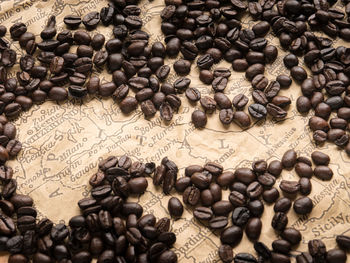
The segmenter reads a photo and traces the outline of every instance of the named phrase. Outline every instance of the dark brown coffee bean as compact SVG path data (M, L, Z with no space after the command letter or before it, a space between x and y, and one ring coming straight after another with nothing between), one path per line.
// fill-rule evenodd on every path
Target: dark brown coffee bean
M315 169L314 170L314 175L320 179L323 180L330 180L333 176L333 172L328 166L320 165L318 167L317 165Z
M256 218L250 218L248 222L247 223L245 230L246 234L247 235L249 239L253 240L257 240L259 237L261 233L262 223L260 219L261 218L254 217Z
M307 214L311 212L313 208L313 204L311 199L308 197L301 197L295 201L293 205L294 211L298 214L303 214L301 215Z
M315 262L325 262L326 260L326 256L327 250L325 245L322 240L317 239L313 239L315 240L310 240L308 243L309 252L313 258Z
M197 219L202 220L209 220L213 217L213 213L211 209L206 207L196 207L193 213L193 214Z
M296 181L294 181L282 180L280 184L280 189L284 192L290 194L295 194L299 191L300 187L299 183Z
M282 157L282 165L286 168L291 168L295 166L296 162L296 160L297 156L295 151L293 150L287 150Z
M300 82L304 81L307 77L307 73L306 73L305 69L299 66L293 66L291 69L291 75L296 81Z
M251 116L257 119L261 119L265 118L267 114L267 110L265 106L261 104L255 103L253 104L251 104L248 108L248 110Z
M247 196L251 199L256 199L261 195L263 191L263 187L260 183L255 181L248 185L247 190Z
M283 232L281 233L281 237L289 242L293 245L295 245L299 244L302 238L300 231L294 228L285 228Z
M272 188L264 191L262 196L263 196L264 201L268 203L272 203L276 201L279 197L279 193L277 189L276 188Z
M233 70L240 72L246 71L247 70L249 65L248 66L248 62L244 59L236 59L232 62L232 66Z
M239 94L235 96L232 101L233 106L237 109L243 109L248 102L249 99L243 94Z
M189 204L194 206L199 202L200 194L200 190L194 186L189 186L191 187L187 187L183 194L183 201L185 204Z
M232 226L223 230L223 231L220 236L220 241L221 239L222 244L226 244L232 246L234 246L238 244L241 240L243 236L243 232L241 228L237 226Z
M250 118L249 117L245 112L241 111L236 111L234 114L234 118L233 120L242 127L246 127L250 126L251 122Z
M339 235L336 237L336 241L339 247L341 247L343 249L348 250L350 247L350 237L349 237L345 235Z
M288 223L288 217L282 212L277 212L272 219L272 220L271 224L274 229L278 231L283 231Z
M319 151L316 151L311 154L311 157L313 161L316 165L328 165L330 161L330 159L328 155L323 153Z
M207 117L205 113L206 112L204 112L200 110L195 110L192 114L192 121L195 127L200 128L202 128L206 126L207 121Z
M213 229L221 229L227 226L228 222L228 221L227 217L223 216L220 216L212 218L209 222L209 227Z
M332 249L328 251L327 252L327 257L326 255L327 261L327 262L332 263L345 263L347 259L347 256L345 252L339 249Z
M255 76L259 74L263 74L265 70L265 68L263 64L254 64L250 66L249 66L246 71L245 75L247 79L251 81Z
M257 263L257 262L256 258L252 255L248 253L239 253L237 254L236 254L234 258L234 262L238 262L238 263L242 262L243 263L247 262L248 263Z
M267 87L268 83L268 79L262 74L259 74L255 76L252 80L252 85L254 89L260 90L262 91Z
M224 263L228 263L232 262L234 257L233 256L233 251L231 246L229 245L221 244L223 245L220 245L218 253L220 258Z
M306 178L307 177L302 177L302 179L301 177L299 181L300 187L300 192L302 195L306 195L310 194L310 193L312 189L312 187L310 179Z

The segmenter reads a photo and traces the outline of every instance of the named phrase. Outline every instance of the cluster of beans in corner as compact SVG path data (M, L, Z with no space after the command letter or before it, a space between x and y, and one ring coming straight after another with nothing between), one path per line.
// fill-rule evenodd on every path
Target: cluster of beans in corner
M14 78L8 77L8 73L17 61L17 54L6 38L7 30L5 26L0 26L0 113L12 118L17 117L23 110L27 110L35 103L43 103L47 98L57 101L63 101L70 97L81 99L89 95L97 94L103 97L113 97L123 113L128 114L137 109L139 104L142 111L146 118L154 116L158 109L164 121L170 121L181 104L181 100L176 94L176 90L172 84L162 83L168 76L170 68L164 64L164 58L166 53L164 45L159 41L149 46L149 34L141 29L143 24L140 16L141 12L137 0L121 1L110 2L98 12L94 11L87 14L81 18L73 14L65 16L63 21L67 28L57 33L55 16L49 17L46 25L40 34L40 40L32 33L28 31L27 26L20 22L13 24L9 30L11 41L18 41L20 46L25 52L19 59L20 71L16 73ZM111 28L114 38L106 39L104 35L93 31L100 25ZM102 83L98 75L105 67L110 74L112 81L107 81ZM72 47L76 47L76 52L72 52Z
M313 176L321 180L328 181L333 177L333 172L329 165L330 159L328 155L318 151L313 152L310 159L299 155L293 150L287 150L280 161L274 160L269 163L262 159L252 162L252 168L237 167L234 172L226 170L218 163L208 162L204 166L196 165L191 165L185 168L183 177L177 178L178 169L175 163L166 158L156 167L153 177L154 186L162 187L165 194L169 194L172 188L182 194L183 203L191 207L194 217L204 225L219 232L221 244L218 250L219 257L225 263L261 263L265 262L278 263L290 263L293 249L302 241L302 234L296 229L288 226L288 218L287 214L291 207L297 215L307 216L312 212L313 202L308 196L313 188L310 180ZM350 247L350 237L339 235L336 240L340 249L336 248L327 250L323 242L316 239L309 242L309 252L300 253L296 257L297 263L346 263L346 251ZM272 242L272 249L259 240L263 224L260 218L265 211L265 204L273 204L274 215L270 224L279 238ZM234 253L233 249L242 239L244 232L253 244L258 257L248 253ZM176 219L182 216L184 209L182 202L176 197L171 197L168 202L168 210L170 215ZM294 170L299 177L299 181L280 180L279 187L284 196L280 196L280 191L274 186L277 179L284 169L289 171ZM222 194L225 189L231 190L227 200L223 200Z
M176 241L176 235L170 231L170 219L166 217L158 218L152 214L143 214L143 208L139 203L128 201L129 196L143 195L148 186L147 178L155 172L155 163L144 163L133 161L125 155L120 157L111 156L101 161L97 172L91 176L89 183L92 188L89 196L78 201L78 205L81 211L80 215L74 216L70 219L67 225L63 223L54 224L49 218L38 218L38 213L34 206L33 199L27 195L16 193L17 183L13 177L13 171L10 167L2 165L0 171L1 190L0 207L0 251L6 251L10 253L8 263L90 263L94 258L99 263L177 263L177 256L171 248Z
M163 20L161 28L165 36L167 56L177 56L180 51L183 57L174 63L176 73L185 75L189 73L191 65L195 60L200 71L199 77L204 84L211 85L215 93L214 98L208 96L201 98L200 93L196 88L192 88L187 78L186 95L191 102L199 101L204 110L195 110L192 115L192 121L196 127L204 127L207 122L207 114L212 112L218 107L220 111L219 117L222 123L227 125L234 121L242 127L248 127L251 123L249 115L243 111L249 99L243 94L238 94L232 101L223 93L231 74L229 69L218 68L211 71L211 67L222 59L232 63L232 69L236 71L245 71L245 76L252 84L252 96L254 103L248 107L248 111L255 120L265 118L268 113L276 119L286 118L286 108L291 102L288 97L278 95L281 88L288 88L291 84L291 78L286 75L280 75L271 83L264 75L265 64L273 62L277 55L277 48L268 44L264 36L271 30L278 37L282 47L291 53L284 58L284 64L290 71L292 78L300 85L303 95L297 99L297 108L300 113L307 113L313 107L316 115L310 118L309 126L313 130L316 143L322 143L328 140L340 147L345 147L346 152L350 154L349 136L347 132L350 113L349 85L350 81L350 49L343 46L334 48L332 39L315 35L312 31L321 31L332 38L339 37L350 42L350 23L347 16L350 12L350 3L324 0L308 1L287 0L283 1L267 0L246 2L238 0L226 1L197 1L167 0L161 16ZM242 29L241 16L248 12L253 19L262 20L249 29ZM302 56L305 63L312 73L311 78L300 64L297 56ZM333 111L338 114L328 121Z

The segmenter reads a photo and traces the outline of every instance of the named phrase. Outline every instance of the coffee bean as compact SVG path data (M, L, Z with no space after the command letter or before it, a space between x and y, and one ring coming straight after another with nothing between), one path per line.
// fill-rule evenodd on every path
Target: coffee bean
M183 194L183 202L187 204L193 205L193 206L197 204L199 202L200 194L200 190L194 186L191 186L187 187Z
M227 228L222 231L220 237L220 242L221 240L222 244L226 244L232 246L234 246L238 244L241 240L243 236L243 232L241 228L237 226L232 226Z
M285 213L281 212L277 212L272 219L271 225L275 230L279 231L283 231L288 223L288 218Z
M232 62L232 66L233 70L240 72L246 71L247 70L249 65L248 66L248 62L244 59L236 59ZM252 73L249 74L253 75ZM252 71L252 70L253 69L249 70Z
M250 217L250 212L248 208L244 207L238 207L234 209L232 215L232 220L233 224L238 225L236 226L241 226L245 225L248 221Z
M308 245L309 253L310 253L314 260L314 261L319 262L325 262L326 260L326 254L327 252L325 244L320 240L319 239L309 240Z
M279 197L279 193L277 189L276 188L272 188L264 191L262 196L263 196L264 201L268 203L272 203L276 201Z
M258 218L250 218L248 222L247 223L245 230L246 234L247 235L249 239L253 240L257 240L259 237L261 232L262 224L261 220Z
M282 164L285 168L289 169L295 166L296 162L296 160L297 156L295 151L293 150L287 150L282 157Z
M266 117L267 111L267 109L263 105L256 103L255 104L251 104L248 109L249 112L251 116L257 119L261 119L265 117Z
M328 251L327 252L327 257L326 255L327 262L333 263L337 262L341 263L345 263L347 259L347 256L345 252L339 249L332 249Z
M333 176L333 172L329 167L322 165L318 165L320 166L316 166L316 168L314 170L314 175L320 179L323 180L330 180Z
M227 226L228 222L228 221L227 217L223 216L220 216L212 218L209 222L209 227L213 229L221 229Z
M272 253L271 259L271 263L276 263L278 262L283 263L289 263L291 262L289 256L283 254L277 253Z
M195 127L200 128L202 128L206 126L207 122L207 118L206 113L200 110L195 110L192 114L192 121Z
M233 106L237 109L243 109L248 102L248 98L243 94L239 94L235 96L232 101Z
M255 76L259 74L263 74L265 70L265 69L264 65L260 64L254 64L250 66L249 66L246 71L245 76L247 79L251 81Z
M233 261L233 251L231 246L229 245L222 244L219 248L219 256L221 260L225 263L229 263Z
M291 75L296 81L300 82L304 81L307 77L307 73L306 73L305 69L299 66L293 66L291 69Z
M173 197L169 199L168 206L168 210L171 215L175 217L180 217L182 215L183 211L183 206L181 202L178 198L174 197Z
M311 212L313 208L313 204L311 199L308 197L301 197L295 201L293 205L294 211L298 214L303 214L301 215L307 214Z
M236 254L234 258L234 262L241 263L257 263L257 262L256 258L252 255L248 253L240 253Z

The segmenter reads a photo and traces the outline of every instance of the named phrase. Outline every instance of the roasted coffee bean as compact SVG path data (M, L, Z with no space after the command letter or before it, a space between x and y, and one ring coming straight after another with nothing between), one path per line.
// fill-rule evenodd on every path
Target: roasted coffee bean
M242 59L238 58L240 59L236 59L232 62L232 66L233 70L240 72L246 71L248 69L248 65L249 66L247 61L245 60L247 59ZM256 74L255 75L251 73L250 72L250 77L253 78L252 74L253 75L255 76ZM252 70L253 69L249 70L252 71ZM260 65L259 63L258 65Z
M292 203L291 202L288 198L282 197L284 198L282 198L278 200L277 201L274 206L274 211L277 212L282 212L286 213L290 208Z
M251 122L251 121L249 117L245 112L241 111L236 111L234 114L234 118L233 120L242 127L246 127L250 126Z
M316 165L328 165L330 161L330 159L328 155L318 151L316 151L311 154L311 157L313 161Z
M339 247L341 247L343 249L348 250L350 247L350 238L348 236L344 235L339 235L336 237L336 241Z
M251 116L257 119L261 119L266 117L267 111L266 107L263 105L256 103L255 104L251 104L248 108L248 110Z
M280 183L280 189L284 192L290 194L295 194L299 191L300 187L299 183L297 181L293 181L283 180Z
M233 106L237 109L243 109L248 102L248 98L243 94L239 94L235 96L232 101Z
M224 76L220 76L215 78L214 79L211 84L212 84L213 90L216 92L220 92L224 91L226 87L228 82L227 78L223 77Z
M345 252L339 249L332 249L328 251L327 252L327 257L326 255L327 261L327 262L334 263L338 262L341 263L345 263L347 259L347 256Z
M259 200L253 200L248 203L248 208L250 212L250 214L256 217L260 217L262 214L264 210L264 206L262 202Z
M90 30L96 28L100 20L100 16L99 12L94 11L89 13L83 17L82 21L86 28Z
M281 233L281 237L289 242L293 245L299 244L302 238L300 232L294 228L285 228L285 230Z
M191 186L187 187L183 194L183 201L185 204L189 204L195 206L197 204L198 204L200 197L200 190L194 186Z
M276 262L285 263L289 263L291 262L289 256L283 254L277 253L272 253L271 259L271 263L278 263Z
M282 239L277 239L279 240L274 240L272 243L272 247L274 251L279 253L286 254L288 255L291 250L292 245L291 244L289 241Z
M301 215L307 214L311 212L313 208L313 204L311 199L308 197L301 197L295 201L293 205L294 211L298 214L303 214Z
M250 217L250 212L248 208L244 207L238 207L234 209L232 215L232 220L233 224L238 225L236 226L241 226L245 225L248 221Z
M310 194L310 193L312 189L312 187L310 179L306 178L307 177L304 177L300 178L299 182L300 188L299 190L302 195L306 195Z
M220 258L224 263L228 263L232 262L234 257L233 256L233 251L231 246L229 245L221 244L223 245L220 245L218 253Z
M307 77L307 73L306 73L305 69L299 66L295 66L291 68L291 75L296 81L300 82L304 81Z
M170 214L171 215L175 217L180 217L182 215L183 211L183 206L181 202L178 198L174 197L173 197L169 199L168 206L168 210Z
M288 218L285 213L281 212L277 212L272 219L271 225L275 230L279 231L283 231L288 223Z
M257 263L257 262L256 258L252 255L248 253L239 253L235 255L234 260L235 263Z
M268 79L262 74L259 74L255 76L252 80L252 85L254 89L260 90L262 91L267 87L268 83Z
M200 128L202 128L206 126L207 121L207 117L205 113L206 112L204 112L200 110L195 110L192 114L192 121L195 127Z
M243 232L241 228L237 226L232 226L225 229L221 232L220 239L222 243L222 244L226 244L232 246L234 246L238 244L241 240L243 236Z
M326 260L326 254L327 252L325 244L320 240L318 239L313 239L315 240L310 240L308 243L308 247L310 255L313 257L315 262L325 262Z
M248 80L252 80L255 76L259 74L263 74L265 70L265 69L264 65L260 64L252 64L254 65L249 66L246 71L245 75Z
M220 216L212 218L209 222L209 227L213 229L221 229L227 226L228 222L228 221L227 217L223 216Z
M25 24L23 23L18 22L14 24L10 27L10 32L11 36L13 39L17 39L23 34L27 31L27 28Z
M255 217L256 218L250 218L248 222L247 223L245 230L246 234L247 235L249 239L253 240L257 240L259 237L261 232L262 224L261 220L259 218Z
M317 165L315 169L314 170L314 175L320 179L323 180L330 180L333 176L333 172L328 166L320 165L318 167Z
M295 166L297 157L296 152L293 150L287 150L282 157L282 165L286 168L291 168Z
M81 23L81 18L77 16L73 15L69 15L65 16L63 21L64 21L65 24L69 27L73 29L78 28Z
M279 193L277 189L275 188L270 188L272 189L265 190L262 195L264 200L266 201L264 202L272 203L276 201L279 197Z

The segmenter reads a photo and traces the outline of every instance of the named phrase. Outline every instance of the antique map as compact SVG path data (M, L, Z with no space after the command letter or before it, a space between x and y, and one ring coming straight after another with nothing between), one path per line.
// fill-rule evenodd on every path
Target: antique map
M242 130L236 123L225 128L220 122L217 111L210 115L207 126L203 129L195 129L191 122L191 114L195 108L200 108L200 104L190 104L183 94L179 95L182 99L182 106L169 124L163 122L158 114L150 120L145 120L140 109L129 115L122 114L113 98L89 97L83 101L71 99L63 103L48 101L41 105L36 105L15 120L19 139L24 146L17 158L8 163L14 168L19 192L28 194L33 198L40 217L48 217L56 223L65 222L72 216L80 213L76 201L88 195L90 188L88 181L91 175L97 171L99 158L127 154L135 160L159 163L165 155L177 163L180 169L179 177L184 176L184 168L191 164L203 164L209 161L214 161L223 165L226 170L234 170L238 167L250 167L254 160L262 158L269 160L279 159L287 149L294 148L301 156L309 156L316 148L307 124L309 116L300 115L295 108L296 98L301 94L300 87L294 83L289 89L282 90L280 94L291 97L292 101L287 117L284 121L277 121L269 118L264 121L253 122L249 129ZM303 241L296 251L305 251L308 240L316 238L322 239L330 250L335 246L335 235L340 234L350 234L350 158L333 144L327 143L318 149L332 156L330 166L334 172L333 180L324 182L314 177L312 181L313 189L310 195L316 207L308 217L298 217L292 210L288 213L289 225L299 229L303 235ZM98 11L108 3L104 0L45 0L1 0L0 5L0 23L9 27L16 22L23 22L37 35L37 39L49 15L57 15L58 31L65 27L62 21L64 16L69 13L83 15L94 10ZM192 211L187 207L181 219L171 222L171 229L177 236L175 250L181 263L220 262L217 252L220 241L217 235L192 217ZM164 39L160 29L160 13L164 5L163 0L141 1L144 30L151 34L151 42ZM167 203L171 195L178 196L174 191L170 196L166 196L149 181L149 186L145 194L138 199L146 212L155 214L157 218L168 216ZM251 99L251 84L245 80L244 74L233 72L225 92L231 100L237 93L244 93ZM260 239L270 246L276 235L270 225L273 214L271 205L266 204L263 216L263 229ZM273 64L267 66L268 78L273 81L279 73L289 73L282 63L284 52L279 47L279 56ZM198 78L198 68L193 64L190 76L192 81L191 86L199 89L203 95L214 95L211 87L200 82ZM244 251L255 253L252 244L245 235L243 241L233 249L235 253ZM282 179L298 180L298 175L292 170L283 172L276 183L276 188ZM105 71L95 73L104 81L110 81L112 76ZM98 27L98 31L105 33L107 38L113 37L111 28ZM267 36L269 42L277 44L275 37L271 34ZM256 22L246 20L243 27L250 27ZM177 77L173 70L168 81L173 82ZM7 256L3 254L0 258L0 262L7 262ZM228 63L222 62L218 66L230 67ZM17 52L24 52L18 48ZM228 195L227 189L224 198Z

